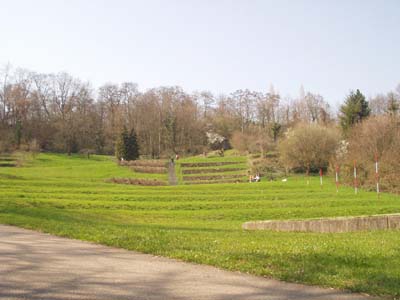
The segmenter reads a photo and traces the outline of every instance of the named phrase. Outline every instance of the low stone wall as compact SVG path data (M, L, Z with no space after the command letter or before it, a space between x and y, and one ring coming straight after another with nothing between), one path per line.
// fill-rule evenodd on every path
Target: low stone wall
M273 220L267 221L253 221L247 222L242 225L242 228L246 230L267 230L287 232L309 232L332 233L359 231L384 230L393 229L400 229L400 214L391 214L389 215L376 215L372 216L350 217L328 218L321 219L277 221Z

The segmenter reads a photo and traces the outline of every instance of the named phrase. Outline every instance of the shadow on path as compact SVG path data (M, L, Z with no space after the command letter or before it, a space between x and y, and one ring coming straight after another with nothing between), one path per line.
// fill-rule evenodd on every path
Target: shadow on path
M0 225L0 299L40 299L45 300L84 299L120 299L151 300L180 299L237 300L241 299L252 300L275 300L279 299L322 300L334 299L353 300L366 300L371 298L356 294L351 294L335 290L281 282L238 273L228 272L212 267L185 263L174 260L73 240L66 239L9 226Z

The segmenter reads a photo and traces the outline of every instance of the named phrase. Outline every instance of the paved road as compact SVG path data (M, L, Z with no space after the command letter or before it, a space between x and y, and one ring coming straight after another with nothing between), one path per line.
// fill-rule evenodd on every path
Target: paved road
M135 299L139 300L178 299L236 300L240 299L249 300L262 299L266 300L289 299L338 299L351 300L372 298L355 294L348 294L334 290L287 283L236 273L224 271L212 267L196 265L159 257L73 240L66 239L9 226L0 225L0 299L42 299L46 300L89 299Z

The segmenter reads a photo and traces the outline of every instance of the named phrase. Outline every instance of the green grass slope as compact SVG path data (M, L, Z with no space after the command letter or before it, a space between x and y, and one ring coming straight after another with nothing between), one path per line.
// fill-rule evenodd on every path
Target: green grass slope
M374 193L360 192L356 197L351 189L342 187L337 194L331 179L326 179L322 190L319 186L319 178L312 178L309 187L301 177L288 178L288 182L267 182L240 184L187 185L156 187L147 187L106 183L105 178L141 176L124 167L117 166L111 158L103 156L94 156L90 159L52 154L40 154L36 159L22 167L0 168L0 222L83 240L215 266L290 281L327 286L380 295L388 295L392 298L400 297L400 231L386 231L327 234L309 233L280 233L265 231L242 231L241 224L248 220L290 219L394 213L400 212L400 196L382 194L379 200Z

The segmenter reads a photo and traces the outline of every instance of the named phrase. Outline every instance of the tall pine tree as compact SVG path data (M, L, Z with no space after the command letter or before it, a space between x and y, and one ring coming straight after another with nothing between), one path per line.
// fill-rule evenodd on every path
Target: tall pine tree
M125 144L126 141L128 136L128 132L125 126L123 129L123 130L117 140L115 146L115 154L118 160L125 159L126 155Z
M116 143L115 150L115 154L118 160L124 159L125 160L135 160L139 158L139 146L137 141L137 137L135 132L133 128L129 133L126 127L125 126L119 137Z
M128 135L126 140L125 143L125 159L128 160L135 160L139 158L139 146L137 141L137 137L135 132L133 128Z
M340 124L342 128L344 133L347 133L350 128L355 124L361 121L370 115L370 110L368 102L366 100L364 95L357 89L355 93L352 91L346 99L345 103L341 106L340 111Z
M21 144L22 134L22 122L19 120L18 119L15 125L15 140L18 150Z

